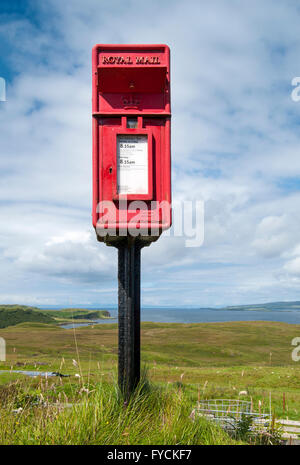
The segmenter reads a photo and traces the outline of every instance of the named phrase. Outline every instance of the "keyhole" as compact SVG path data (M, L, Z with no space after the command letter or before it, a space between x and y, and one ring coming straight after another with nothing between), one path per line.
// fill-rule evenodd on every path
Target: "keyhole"
M113 173L112 172L112 167L110 167L109 170L109 174Z

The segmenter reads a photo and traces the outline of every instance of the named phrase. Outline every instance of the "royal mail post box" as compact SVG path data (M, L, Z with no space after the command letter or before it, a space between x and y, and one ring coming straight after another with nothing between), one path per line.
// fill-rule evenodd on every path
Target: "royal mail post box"
M99 241L113 242L120 237L132 235L142 237L146 242L156 240L162 232L171 226L171 174L170 151L170 51L167 45L99 45L93 47L93 95L92 99L93 129L93 222Z

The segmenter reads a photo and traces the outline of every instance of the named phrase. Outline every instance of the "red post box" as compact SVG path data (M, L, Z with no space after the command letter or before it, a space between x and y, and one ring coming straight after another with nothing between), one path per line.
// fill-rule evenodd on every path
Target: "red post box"
M93 94L92 101L93 123L93 223L99 240L113 245L121 237L132 235L141 238L145 243L155 241L162 232L171 226L170 117L170 53L167 45L106 45L98 44L93 47Z

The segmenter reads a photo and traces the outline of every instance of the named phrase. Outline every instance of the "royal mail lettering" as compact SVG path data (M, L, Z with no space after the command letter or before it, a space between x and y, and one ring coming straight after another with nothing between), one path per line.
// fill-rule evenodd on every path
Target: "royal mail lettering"
M125 65L132 64L134 63L133 59L129 56L126 57L122 56L103 56L102 59L102 64L107 65ZM136 64L147 65L153 65L160 64L160 60L158 56L138 56L134 59Z
M126 57L120 56L107 56L109 57L104 56L103 58L102 56L102 63L111 65L114 64L133 64L133 62L130 56Z
M150 57L146 56L147 57L136 57L136 64L160 64L160 62L159 57L153 56L154 57Z

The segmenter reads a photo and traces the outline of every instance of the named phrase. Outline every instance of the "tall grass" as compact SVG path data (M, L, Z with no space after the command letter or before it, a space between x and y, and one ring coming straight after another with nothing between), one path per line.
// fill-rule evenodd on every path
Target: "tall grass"
M36 396L31 395L23 396L23 407L16 408L20 403L20 394L13 391L0 408L1 425L0 430L0 444L20 444L31 445L35 444L96 445L141 445L145 444L160 445L229 444L235 443L225 432L203 419L191 415L192 407L190 400L185 396L183 392L172 387L161 387L152 385L147 382L140 383L135 393L128 402L125 402L116 385L103 382L92 387L86 388L81 388L81 400L72 405L65 403L49 403L43 394L39 393L38 397L43 399L43 403L36 403Z

